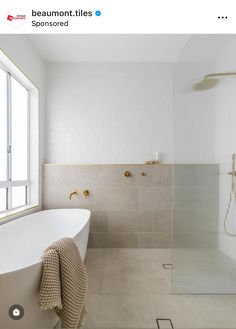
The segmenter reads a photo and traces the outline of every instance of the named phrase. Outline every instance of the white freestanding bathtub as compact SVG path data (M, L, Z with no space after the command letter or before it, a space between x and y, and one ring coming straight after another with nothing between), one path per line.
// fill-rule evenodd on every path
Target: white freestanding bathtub
M59 209L42 211L29 215L0 226L0 328L3 329L39 329L53 328L59 320L53 311L42 311L38 305L39 295L39 290L42 268L42 262L40 259L44 249L54 241L64 237L72 237L78 246L83 260L86 254L90 222L90 211L83 209ZM24 309L24 314L23 318L17 320L13 319L9 316L9 308L13 305L21 305Z

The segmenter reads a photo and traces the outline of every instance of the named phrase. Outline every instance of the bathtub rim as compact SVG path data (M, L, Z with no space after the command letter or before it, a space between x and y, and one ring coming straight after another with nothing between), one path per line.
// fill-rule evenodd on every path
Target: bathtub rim
M55 208L51 209L48 209L40 210L36 212L22 216L5 223L0 226L0 230L2 225L3 226L10 224L21 219L25 217L31 216L40 212L47 212L64 210L66 211L77 210L81 210L86 211L84 212L88 214L88 217L86 217L86 223L79 232L78 230L77 233L71 237L69 236L65 236L73 239L85 228L87 224L90 224L91 212L91 210L84 208ZM5 272L0 273L0 277L3 276L7 276L5 275L16 273L20 271L25 270L32 268L36 265L37 265L37 263L40 268L42 265L42 261L40 258L40 260L33 262L30 264L24 267L19 268L19 269L12 270ZM54 241L50 242L53 243L53 242Z

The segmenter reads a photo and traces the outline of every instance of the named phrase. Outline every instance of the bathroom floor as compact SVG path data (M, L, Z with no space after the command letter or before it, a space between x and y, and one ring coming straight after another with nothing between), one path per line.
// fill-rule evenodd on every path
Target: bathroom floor
M236 262L217 248L183 248L179 249L177 248L172 250L172 256L175 264L178 264L178 268L175 267L173 274L174 280L174 293L182 293L183 291L187 294L212 294L236 294Z
M89 312L87 316L86 329L118 329L158 328L156 319L170 319L175 329L198 329L236 328L236 296L232 295L171 295L171 269L164 269L163 264L171 264L171 253L170 249L88 249L86 259L86 263L89 279L89 286L87 300ZM169 320L159 320L159 329L166 328L172 328Z

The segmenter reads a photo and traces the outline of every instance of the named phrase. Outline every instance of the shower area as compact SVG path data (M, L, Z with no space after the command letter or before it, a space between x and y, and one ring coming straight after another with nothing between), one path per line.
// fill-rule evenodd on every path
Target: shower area
M174 83L174 146L173 187L173 239L172 260L173 264L172 279L172 294L236 294L236 190L235 179L236 125L236 41L235 35L195 35L186 45L180 56L175 70Z

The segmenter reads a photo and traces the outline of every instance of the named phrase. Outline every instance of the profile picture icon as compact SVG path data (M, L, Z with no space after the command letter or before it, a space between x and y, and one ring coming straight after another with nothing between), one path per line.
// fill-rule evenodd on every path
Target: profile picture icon
M18 8L14 8L10 10L6 13L6 19L8 23L9 26L16 28L20 27L24 24L26 20L26 16L24 12L20 9Z

